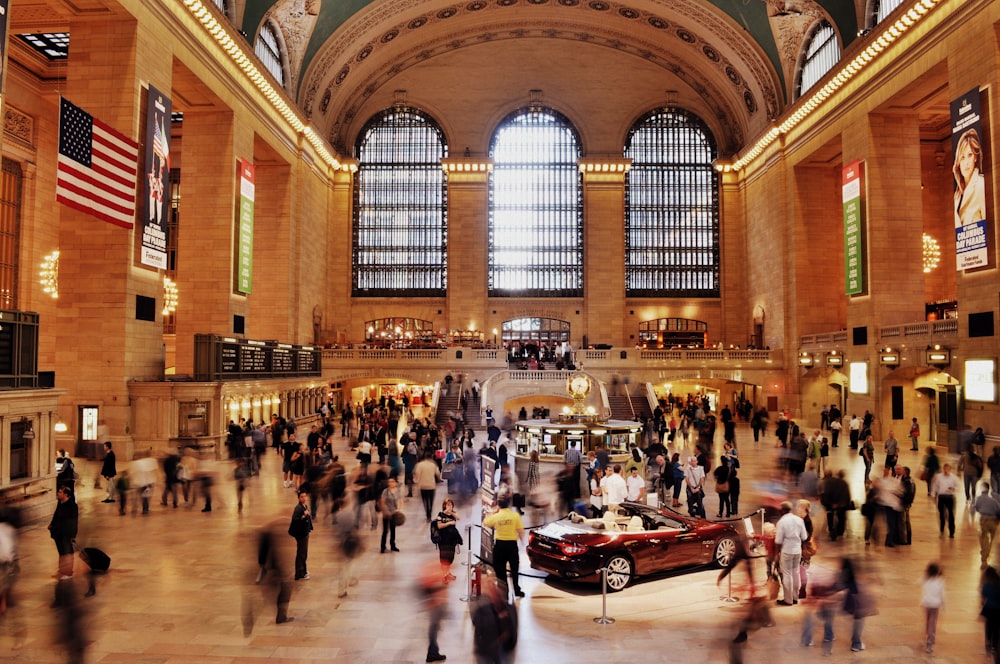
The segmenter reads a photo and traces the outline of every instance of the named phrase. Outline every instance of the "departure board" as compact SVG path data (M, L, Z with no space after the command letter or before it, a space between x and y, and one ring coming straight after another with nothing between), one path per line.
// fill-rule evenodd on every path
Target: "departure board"
M313 377L321 375L322 350L317 348L269 341L250 340L216 335L195 335L195 380L297 377Z

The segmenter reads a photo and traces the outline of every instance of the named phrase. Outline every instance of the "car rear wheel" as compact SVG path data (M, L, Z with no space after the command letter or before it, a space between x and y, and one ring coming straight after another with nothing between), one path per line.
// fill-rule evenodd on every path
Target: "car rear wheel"
M627 557L618 555L611 558L606 564L607 572L607 586L609 591L613 592L617 592L625 588L631 581L633 574L632 562Z
M736 549L737 548L736 541L731 537L727 536L722 538L716 543L714 551L714 560L715 564L722 568L728 567L735 563Z

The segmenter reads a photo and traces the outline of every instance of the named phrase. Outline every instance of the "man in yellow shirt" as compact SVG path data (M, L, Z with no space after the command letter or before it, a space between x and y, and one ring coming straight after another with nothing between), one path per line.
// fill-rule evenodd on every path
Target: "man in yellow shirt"
M523 538L524 530L520 515L514 510L510 508L510 496L503 495L498 498L497 503L499 510L483 519L483 527L494 528L493 566L496 574L497 580L506 584L508 563L516 597L525 597L519 585L519 556L518 541Z

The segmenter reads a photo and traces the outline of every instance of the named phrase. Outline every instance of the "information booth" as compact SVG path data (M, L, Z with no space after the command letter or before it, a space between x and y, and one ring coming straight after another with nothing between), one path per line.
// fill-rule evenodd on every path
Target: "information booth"
M606 446L614 461L624 460L628 453L630 444L639 442L642 430L642 424L637 422L611 420L589 423L561 422L553 422L547 419L520 420L515 424L514 435L517 456L526 460L532 450L538 450L540 461L563 463L565 453L571 441L575 441L584 461L588 452L595 451L601 446Z

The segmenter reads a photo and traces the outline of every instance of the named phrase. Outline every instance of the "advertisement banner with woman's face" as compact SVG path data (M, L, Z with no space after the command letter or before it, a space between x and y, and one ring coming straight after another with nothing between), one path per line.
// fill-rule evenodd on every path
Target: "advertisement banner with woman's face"
M952 173L955 185L954 202L953 208L956 232L956 269L963 270L986 266L989 261L987 246L988 238L986 180L984 174L984 144L982 140L982 120L980 110L980 93L977 87L951 103L951 117L954 157Z

